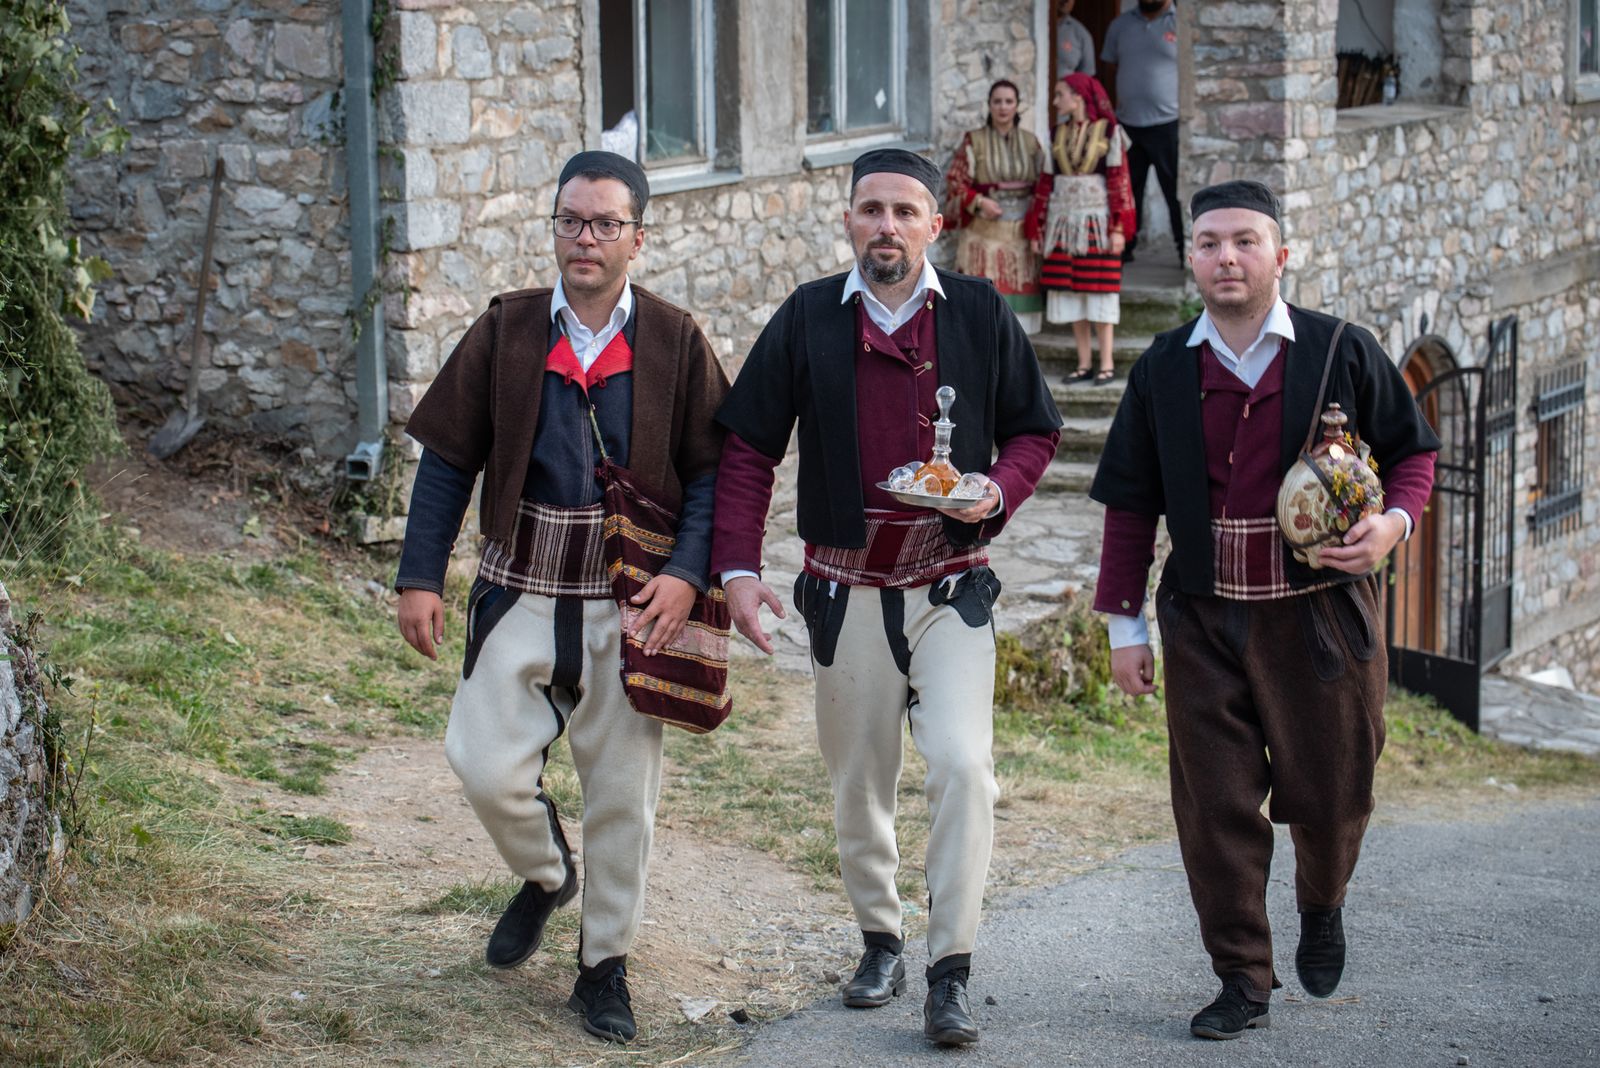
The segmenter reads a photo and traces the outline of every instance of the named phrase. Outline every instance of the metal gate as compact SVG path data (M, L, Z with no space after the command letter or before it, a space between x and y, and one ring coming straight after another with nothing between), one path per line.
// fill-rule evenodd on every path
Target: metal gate
M1397 684L1431 696L1474 731L1479 727L1481 675L1507 654L1511 648L1515 470L1517 319L1512 315L1490 325L1487 354L1479 367L1456 367L1438 374L1417 393L1417 401L1441 439L1433 495L1422 522L1410 540L1398 545L1388 564L1388 624L1390 675Z

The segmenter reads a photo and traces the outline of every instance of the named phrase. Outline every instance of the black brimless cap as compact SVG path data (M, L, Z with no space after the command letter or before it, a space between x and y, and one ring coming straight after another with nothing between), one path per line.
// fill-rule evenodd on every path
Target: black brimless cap
M935 164L924 157L908 150L887 148L873 150L862 154L855 160L851 183L852 197L856 185L866 176L876 173L894 173L907 175L916 179L924 185L937 202L940 198L943 184L943 176Z
M1191 199L1191 219L1197 219L1206 212L1219 209L1241 208L1258 212L1267 216L1281 226L1281 205L1278 198L1269 187L1260 182L1251 180L1233 180L1205 187L1196 192Z
M558 180L557 196L571 178L581 176L611 178L622 182L629 187L642 215L650 195L647 177L642 167L634 161L616 153L604 151L584 151L571 156L563 167Z

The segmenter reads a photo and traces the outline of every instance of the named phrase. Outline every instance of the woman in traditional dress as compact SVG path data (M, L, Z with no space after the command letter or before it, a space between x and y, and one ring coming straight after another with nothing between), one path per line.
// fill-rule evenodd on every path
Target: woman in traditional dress
M963 273L992 279L1027 333L1037 333L1042 327L1043 299L1039 284L1039 260L1023 227L1046 158L1036 135L1018 127L1019 97L1017 87L1006 79L993 83L988 96L989 115L984 126L965 134L946 175L945 226L960 229L955 269Z
M1118 124L1101 83L1087 74L1073 73L1057 81L1053 101L1060 122L1053 131L1048 173L1040 175L1026 229L1044 258L1040 279L1046 296L1046 319L1052 323L1072 323L1077 347L1077 370L1068 375L1068 382L1110 383L1116 376L1113 346L1114 325L1120 321L1121 256L1128 235L1135 233L1136 217L1126 165L1127 136ZM1098 334L1100 357L1098 372L1092 366L1091 323Z

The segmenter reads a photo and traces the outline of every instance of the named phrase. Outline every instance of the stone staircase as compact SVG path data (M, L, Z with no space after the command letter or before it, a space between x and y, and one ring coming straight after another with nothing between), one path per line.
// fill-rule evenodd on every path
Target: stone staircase
M1063 380L1077 365L1076 344L1070 327L1050 325L1031 339L1064 421L1057 457L1039 485L1039 493L1083 493L1088 490L1116 409L1125 387L1127 372L1156 335L1183 322L1181 311L1184 295L1181 285L1125 283L1122 298L1122 321L1113 337L1117 379L1105 385L1077 383L1069 385ZM1098 347L1093 353L1094 366L1098 366Z

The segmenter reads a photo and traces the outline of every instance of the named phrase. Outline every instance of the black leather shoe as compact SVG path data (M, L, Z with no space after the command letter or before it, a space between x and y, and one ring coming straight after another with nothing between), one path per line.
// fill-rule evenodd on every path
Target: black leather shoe
M842 992L842 1002L846 1007L864 1008L881 1007L904 992L906 984L906 973L902 955L884 946L868 946L853 976L845 985Z
M626 980L625 957L612 957L591 969L581 967L568 1006L584 1017L583 1027L588 1033L609 1041L626 1042L636 1037L636 1027Z
M1298 978L1307 992L1318 997L1327 997L1335 991L1341 979L1345 961L1346 945L1342 925L1342 908L1324 911L1306 911L1301 914L1301 934L1295 957Z
M902 961L900 954L884 945L868 945L866 953L861 953L861 962L845 987L843 998L850 1009L875 1009L906 993L906 961Z
M565 881L557 891L548 891L528 881L510 903L498 922L488 942L485 955L487 963L492 967L506 969L518 966L530 957L539 947L547 921L555 909L569 902L578 892L577 870L569 863Z
M1235 1039L1251 1028L1265 1028L1270 1026L1269 1004L1250 1001L1246 995L1248 983L1240 977L1229 977L1217 998L1193 1017L1191 1023L1191 1033L1197 1037L1221 1040Z
M978 1029L971 1015L967 991L967 974L962 970L954 970L932 983L924 1005L924 1033L926 1038L942 1046L962 1046L976 1043L979 1038Z

